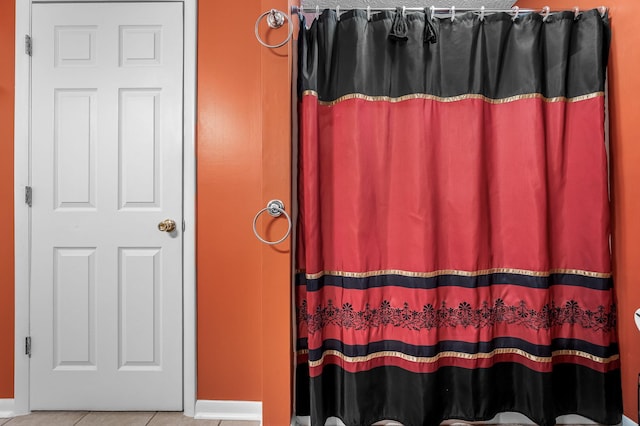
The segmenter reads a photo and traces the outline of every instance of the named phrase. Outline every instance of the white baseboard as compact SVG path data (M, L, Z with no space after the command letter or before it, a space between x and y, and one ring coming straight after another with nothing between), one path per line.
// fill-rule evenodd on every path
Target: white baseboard
M13 399L0 399L0 418L9 418L14 417L16 416L15 409L15 400Z
M621 425L624 426L638 426L638 423L636 423L632 420L626 416L623 416Z
M194 419L232 420L255 421L262 422L262 402L250 401L234 401L212 400L196 400Z

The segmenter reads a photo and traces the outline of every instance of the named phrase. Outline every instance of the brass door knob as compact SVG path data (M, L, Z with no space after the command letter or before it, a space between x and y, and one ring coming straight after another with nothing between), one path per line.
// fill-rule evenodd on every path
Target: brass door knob
M174 220L169 219L165 219L158 224L158 229L163 232L173 232L176 228L176 224Z

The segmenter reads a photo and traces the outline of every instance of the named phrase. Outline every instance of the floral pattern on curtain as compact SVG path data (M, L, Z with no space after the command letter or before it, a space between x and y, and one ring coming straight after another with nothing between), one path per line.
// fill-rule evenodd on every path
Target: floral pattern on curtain
M490 420L499 412L520 412L540 425L553 425L559 415L578 414L607 425L621 422L621 397L615 309L611 272L607 157L604 141L604 90L609 41L609 19L596 11L555 13L545 19L538 14L459 14L453 20L424 13L380 12L368 20L364 9L337 15L326 9L307 29L302 21L299 39L299 173L296 293L297 341L296 415L310 415L312 425L323 425L328 417L337 416L347 425L368 425L386 418L408 425L435 425L446 419Z

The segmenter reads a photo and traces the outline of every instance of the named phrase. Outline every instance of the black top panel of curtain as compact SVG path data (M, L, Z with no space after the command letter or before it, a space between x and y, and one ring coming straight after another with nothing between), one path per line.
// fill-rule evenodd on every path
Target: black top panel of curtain
M401 27L407 37L399 38L395 36L399 12L386 11L378 13L368 20L366 10L357 9L341 14L339 20L334 10L326 9L307 29L302 16L299 41L299 92L310 90L317 92L320 101L328 102L353 93L371 96L387 96L393 98L414 94L425 94L442 97L476 94L495 99L535 93L548 98L561 97L572 98L604 90L604 85L610 35L608 15L602 16L595 9L583 12L576 18L572 10L551 14L546 20L538 13L523 14L515 19L508 13L487 14L482 20L478 14L471 12L456 15L453 21L448 17L431 17L429 12L407 13Z

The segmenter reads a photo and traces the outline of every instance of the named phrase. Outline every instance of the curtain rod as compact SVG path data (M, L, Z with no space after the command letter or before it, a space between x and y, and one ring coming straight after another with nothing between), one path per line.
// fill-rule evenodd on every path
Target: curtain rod
M293 34L293 24L290 16L295 14L307 12L319 14L320 10L320 6L310 7L300 7L293 4L290 8L290 15L276 9L269 10L261 14L256 21L255 26L255 35L260 44L269 48L277 48L282 46L290 40ZM405 7L401 7L403 18L406 11L421 11L429 10L432 20L436 13L444 14L445 13L449 14L451 21L455 21L456 13L461 12L472 12L480 14L480 20L484 20L485 14L498 13L502 12L507 13L512 13L514 22L520 14L535 13L540 13L543 17L543 21L546 21L552 13L562 12L564 10L556 10L552 11L548 5L540 10L536 9L522 9L515 5L512 9L489 8L481 7L472 8L464 7L456 8L455 6L447 7L438 7L432 6L428 8L412 7ZM260 23L265 17L267 24L270 28L276 29L282 27L287 21L288 29L288 34L286 39L279 43L275 44L268 44L260 37L259 30ZM338 5L334 7L339 21L341 11L358 10L366 10L367 14L367 19L370 20L372 12L392 11L398 10L392 7L378 7L372 8L369 6L362 8L352 7L342 8ZM601 6L597 8L603 19L608 10L605 6ZM572 10L576 20L581 12L578 7L574 7Z
M517 14L522 13L539 13L544 15L561 12L567 10L552 10L547 6L541 9L536 9L520 8L517 6L507 9L497 9L481 7L470 8L468 7L436 7L432 6L430 7L402 7L403 11L423 11L428 8L432 13L480 12L481 13L513 13ZM353 10L365 10L369 12L396 11L396 7L345 7L337 6L329 9L334 9L338 12ZM300 7L295 5L291 7L291 13L296 14L300 12L305 13L312 13L321 11L320 6L312 7ZM604 5L597 8L603 17L608 9ZM576 6L572 11L577 15L581 12Z

